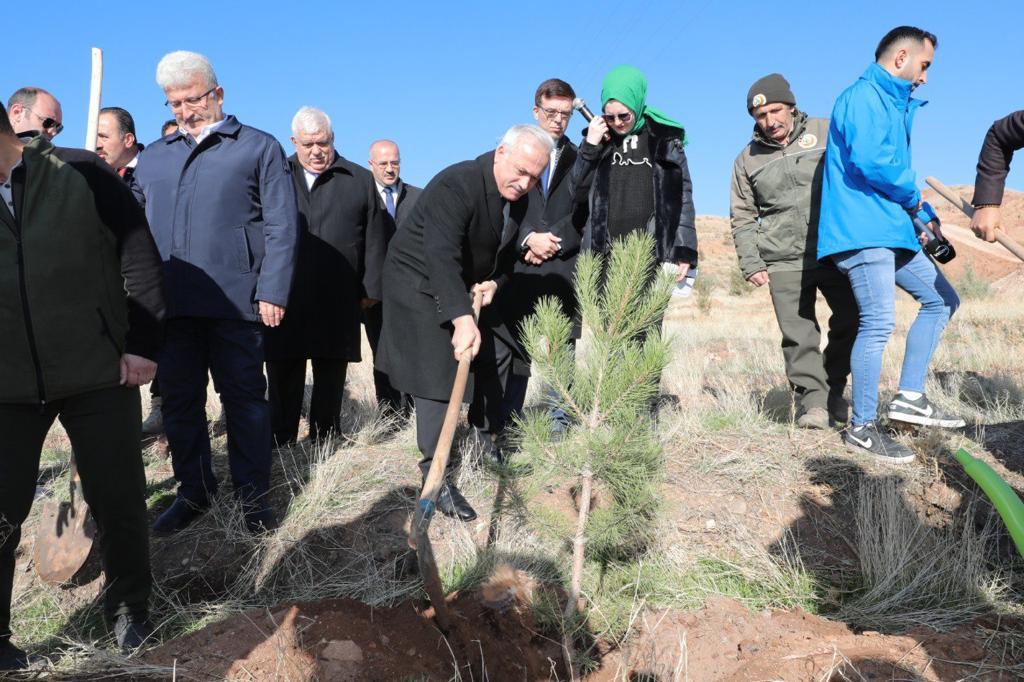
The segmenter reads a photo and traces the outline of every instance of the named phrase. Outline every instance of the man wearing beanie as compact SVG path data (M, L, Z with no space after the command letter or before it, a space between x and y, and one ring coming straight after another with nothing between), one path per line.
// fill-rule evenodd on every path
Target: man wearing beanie
M822 187L822 200L817 257L832 260L850 280L860 313L858 333L851 352L853 410L851 427L843 436L848 449L890 463L911 463L915 454L877 426L878 392L884 349L895 327L896 287L908 292L921 306L908 332L897 393L887 408L888 419L927 426L955 428L965 425L961 418L944 412L924 394L928 367L942 332L959 303L956 292L921 247L928 239L915 233L913 217L927 223L936 237L942 239L940 226L923 207L915 173L912 169L910 141L914 114L925 103L911 96L915 89L927 82L928 70L934 60L937 36L915 27L901 25L884 36L875 51L875 59L855 83L841 93L833 107Z
M782 347L787 377L797 400L797 425L803 428L824 429L847 421L849 406L842 396L850 370L850 351L857 332L858 310L848 279L830 262L817 263L816 250L822 171L829 119L811 118L798 109L789 84L781 74L773 73L755 82L747 94L746 107L755 122L753 136L735 160L731 184L730 222L742 276L755 286L768 285L782 337ZM820 349L820 329L814 307L820 290L833 313L829 319L828 342L823 354Z

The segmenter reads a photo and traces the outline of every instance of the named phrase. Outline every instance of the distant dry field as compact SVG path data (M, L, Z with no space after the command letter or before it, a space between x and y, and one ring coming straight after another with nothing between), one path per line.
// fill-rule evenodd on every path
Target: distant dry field
M1024 677L1024 565L991 507L951 456L961 446L990 463L1018 491L1024 490L1024 298L1006 282L969 281L970 295L948 328L933 363L927 394L969 421L961 431L900 433L919 458L911 465L889 468L845 452L838 432L797 430L768 291L750 289L738 276L726 219L702 217L700 283L692 297L673 300L664 329L673 337L674 357L664 376L657 428L667 463L656 544L626 561L588 564L584 588L587 622L575 639L593 680L1009 680ZM424 618L422 588L404 536L418 487L413 427L383 423L374 412L369 362L351 368L345 406L345 437L325 447L300 446L276 451L274 505L285 515L281 530L262 540L249 537L228 494L193 528L172 539L154 539L155 614L161 646L129 659L116 655L96 602L102 580L93 562L71 588L40 585L30 565L36 509L23 536L15 589L15 641L48 660L37 672L52 679L364 679L477 680L568 679L557 647L570 552L565 542L576 509L570 482L543 478L523 465L498 473L474 465L474 453L465 451L460 481L481 518L467 525L436 517L431 534L454 609L475 635L472 653L450 647ZM882 399L894 391L914 303L905 297L898 300L897 333L884 352ZM58 428L47 439L42 487L58 496L66 485L67 439ZM168 462L154 449L146 453L152 518L169 505L174 487ZM225 437L215 437L218 472L226 476ZM819 302L819 321L827 320L828 308ZM210 417L219 409L211 388Z

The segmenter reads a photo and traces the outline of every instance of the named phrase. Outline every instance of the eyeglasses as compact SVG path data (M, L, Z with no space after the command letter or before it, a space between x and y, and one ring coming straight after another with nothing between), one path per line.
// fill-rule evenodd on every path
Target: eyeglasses
M551 108L546 108L540 107L540 110L548 120L569 120L572 115L572 110L564 111Z
M400 160L392 161L374 162L375 166L381 169L385 169L390 167L399 168L400 166Z
M603 114L604 120L608 123L613 123L617 121L623 124L629 124L633 119L633 114L630 112L622 114Z
M61 122L49 117L44 118L29 107L26 106L25 109L29 111L40 120L43 130L49 131L52 130L54 136L60 134L64 128Z
M204 104L208 96L219 87L215 85L204 93L198 96L185 98L181 100L173 101L166 100L164 104L169 107L172 111L180 109L185 104L191 107L197 107Z

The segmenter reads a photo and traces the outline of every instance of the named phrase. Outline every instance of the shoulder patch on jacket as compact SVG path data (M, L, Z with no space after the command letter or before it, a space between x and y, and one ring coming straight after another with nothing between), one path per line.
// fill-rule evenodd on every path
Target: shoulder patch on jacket
M818 137L812 133L806 133L800 137L798 141L798 146L804 149L810 149L814 147L818 142Z

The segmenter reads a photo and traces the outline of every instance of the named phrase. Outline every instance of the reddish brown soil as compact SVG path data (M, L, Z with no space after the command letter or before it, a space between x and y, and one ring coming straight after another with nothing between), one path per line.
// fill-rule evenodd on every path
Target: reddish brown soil
M528 611L511 606L502 612L487 607L474 595L454 595L449 604L456 632L447 640L433 624L432 611L420 612L409 602L394 608L374 608L352 600L334 600L311 604L284 605L271 611L255 610L236 615L187 637L170 642L144 656L147 664L176 666L178 679L303 681L310 680L399 680L403 679L450 680L458 667L464 679L545 680L557 676L565 678L558 644L535 633Z
M144 663L176 667L178 679L211 680L439 680L452 680L457 666L464 679L513 680L566 680L558 643L536 633L525 610L494 611L476 595L454 595L450 604L459 633L446 640L432 623L430 611L420 613L410 604L379 610L348 599L286 606L270 611L256 610L240 614L148 653ZM599 666L585 678L597 682L688 679L706 681L893 679L938 682L969 677L991 681L1020 679L1005 668L1019 662L1007 659L1004 648L991 644L1000 624L982 621L952 633L917 632L899 636L852 632L847 626L797 610L753 613L731 599L717 598L695 612L653 611L644 614L627 646L605 654Z
M760 680L899 680L944 681L979 675L973 679L996 680L1020 679L1014 674L1000 671L1000 666L1013 665L997 647L986 647L984 623L947 634L921 632L898 637L869 632L855 635L846 625L817 617L800 610L753 613L731 599L720 598L709 601L704 608L694 612L649 612L643 619L638 636L628 646L605 657L601 669L588 679L598 682L625 680L689 680L738 682Z

